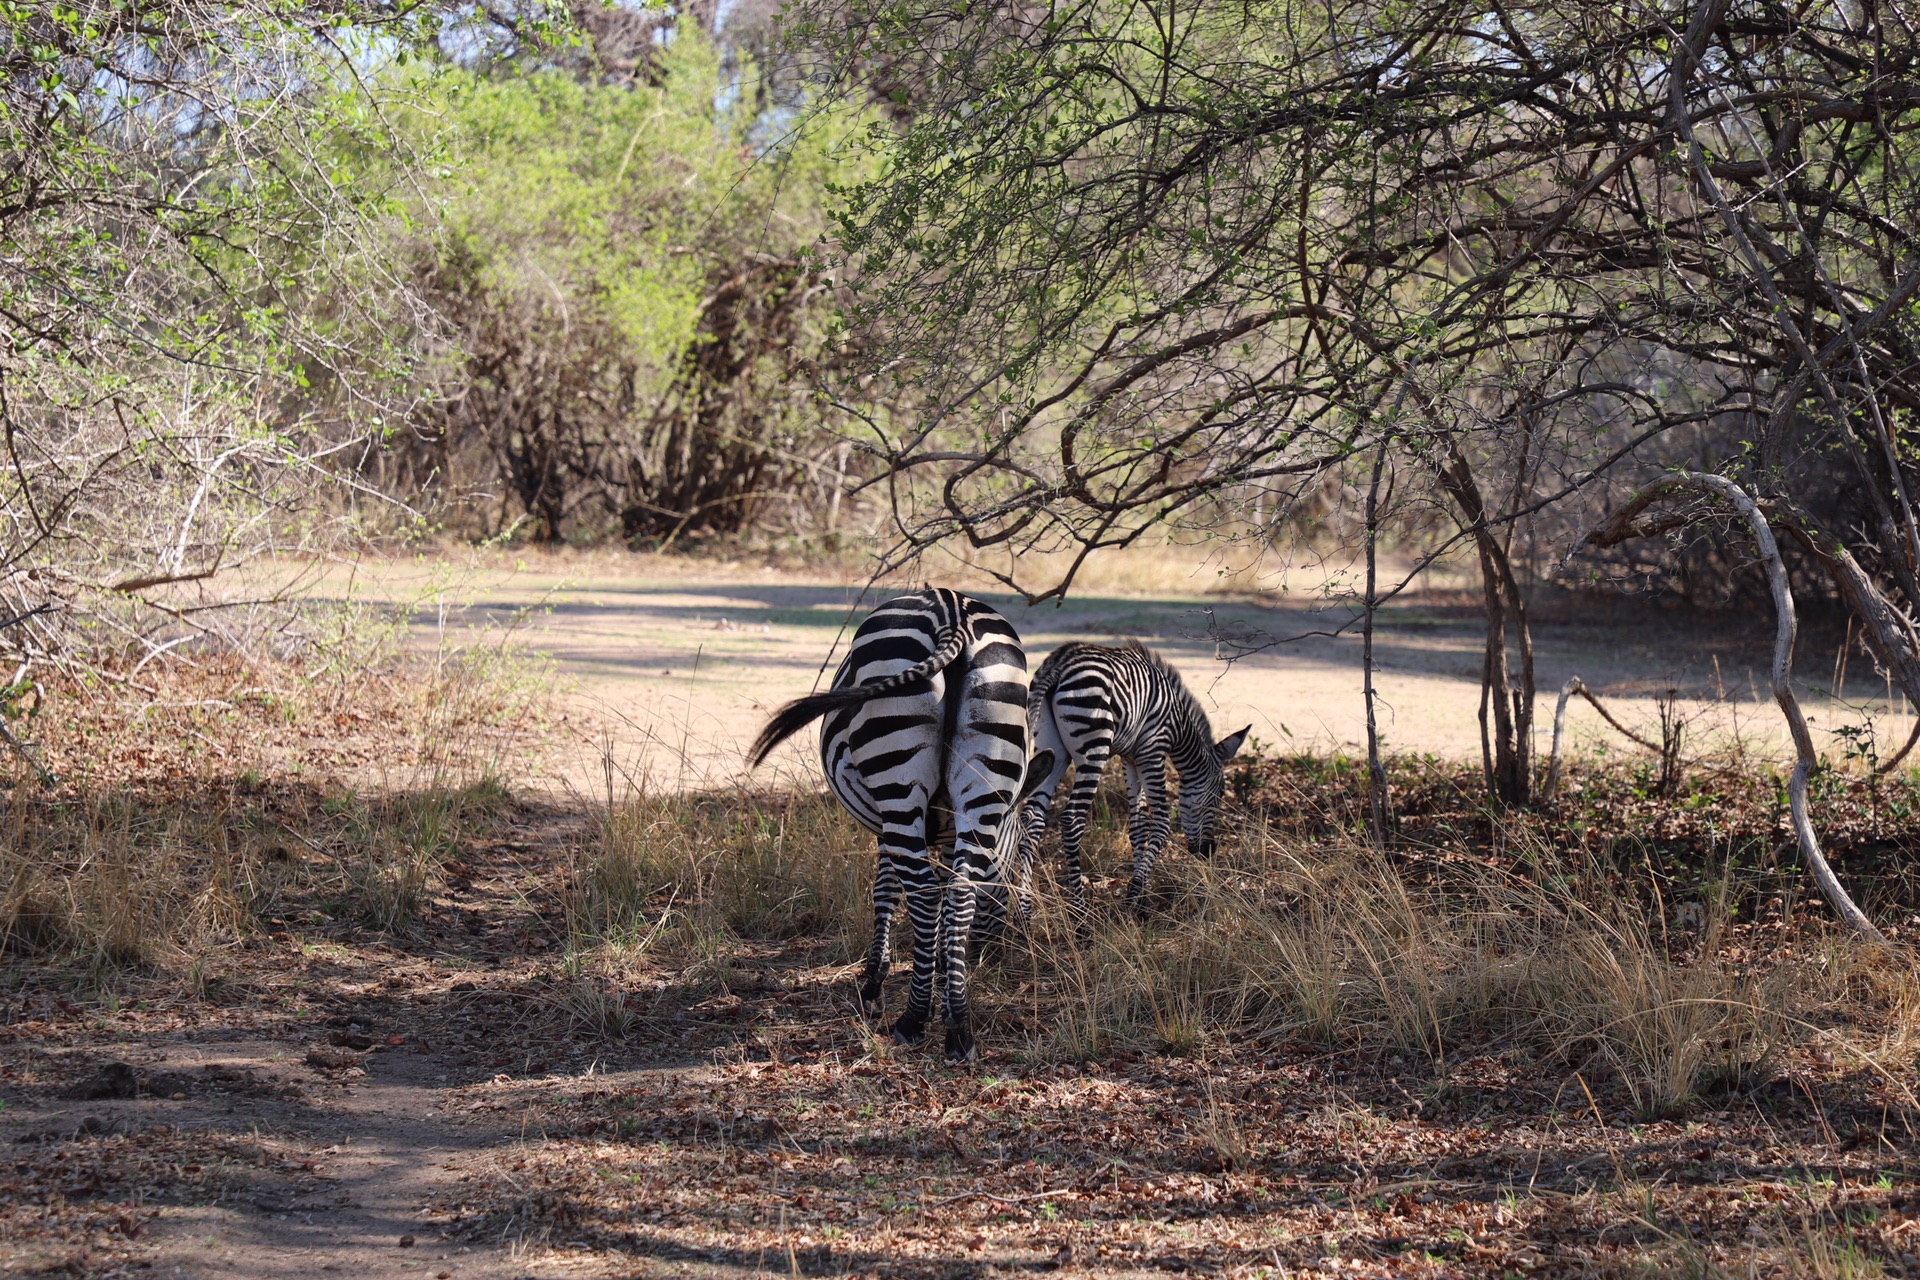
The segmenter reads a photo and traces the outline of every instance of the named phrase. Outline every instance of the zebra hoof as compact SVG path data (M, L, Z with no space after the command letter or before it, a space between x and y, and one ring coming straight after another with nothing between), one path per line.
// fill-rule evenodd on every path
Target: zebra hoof
M904 1014L895 1024L892 1031L892 1040L897 1044L905 1046L917 1046L925 1040L926 1018L913 1019Z
M945 1060L949 1063L960 1063L973 1061L976 1051L975 1039L969 1028L962 1026L949 1026L946 1031L944 1053Z
M862 1014L869 1017L877 1016L883 1008L883 981L875 979L862 982L858 994Z

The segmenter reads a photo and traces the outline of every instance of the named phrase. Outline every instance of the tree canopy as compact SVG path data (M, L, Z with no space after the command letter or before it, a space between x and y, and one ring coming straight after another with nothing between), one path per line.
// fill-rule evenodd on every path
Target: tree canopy
M1887 442L1914 404L1915 29L1899 6L1770 4L1170 4L1085 0L1038 9L902 4L808 8L802 28L849 78L871 63L912 62L927 76L905 126L873 133L879 174L849 192L841 214L858 327L887 335L876 348L915 384L921 407L905 425L880 424L872 445L893 467L939 470L938 498L908 515L910 536L1111 545L1227 490L1271 485L1282 499L1387 435L1444 481L1454 452L1513 451L1514 492L1464 515L1470 525L1548 504L1629 460L1730 428L1754 466L1784 479L1805 451L1838 450L1871 473L1868 494L1902 487ZM1878 511L1848 518L1891 551L1903 543Z

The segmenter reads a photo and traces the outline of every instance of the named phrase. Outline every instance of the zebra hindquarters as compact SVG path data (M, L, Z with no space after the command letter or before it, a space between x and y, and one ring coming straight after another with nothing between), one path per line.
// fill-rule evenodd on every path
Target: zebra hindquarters
M950 1060L970 1059L974 1050L968 982L968 951L983 896L1004 892L1006 873L1019 851L1002 840L1019 803L1028 765L1027 680L1024 655L1010 627L995 614L990 620L975 617L980 640L963 679L946 766L946 786L953 816L953 840L948 861L950 874L942 904L945 982L946 1057Z

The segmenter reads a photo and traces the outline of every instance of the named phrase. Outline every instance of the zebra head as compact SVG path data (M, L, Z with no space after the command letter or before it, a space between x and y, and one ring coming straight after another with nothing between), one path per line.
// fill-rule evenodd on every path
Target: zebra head
M1251 729L1251 724L1195 753L1198 758L1181 771L1179 807L1182 826L1190 852L1200 857L1212 859L1216 849L1215 830L1225 789L1225 766L1241 748Z

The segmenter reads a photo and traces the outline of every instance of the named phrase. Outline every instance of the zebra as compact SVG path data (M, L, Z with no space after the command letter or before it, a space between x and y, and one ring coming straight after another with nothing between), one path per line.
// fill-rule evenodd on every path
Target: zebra
M874 931L858 992L864 1009L877 1015L888 970L892 920L903 895L913 930L913 967L906 1008L892 1029L896 1041L920 1043L931 1012L936 962L944 962L945 1055L950 1061L971 1058L974 1046L966 984L966 956L977 908L985 907L983 925L1005 916L1006 872L1019 848L1018 815L1031 787L1052 769L1051 756L1028 761L1027 670L1024 651L1013 627L989 605L950 589L930 587L886 601L861 623L828 691L795 700L778 710L754 743L748 757L755 767L782 741L821 716L820 756L831 790L855 820L878 836L879 856L873 888ZM944 873L934 865L933 850L943 844L951 848Z
M1047 824L1048 809L1070 762L1076 773L1061 821L1071 904L1083 922L1089 910L1079 852L1101 775L1110 757L1119 755L1125 769L1129 798L1129 833L1134 863L1125 902L1136 909L1172 826L1165 773L1170 762L1180 777L1179 811L1189 850L1210 859L1215 849L1214 830L1224 792L1224 765L1239 751L1252 726L1213 742L1208 717L1177 674L1159 655L1135 639L1115 647L1073 641L1053 651L1034 674L1030 692L1030 721L1037 752L1052 755L1048 776L1033 789L1021 822L1022 842L1015 878L1022 910L1031 911L1030 873Z

